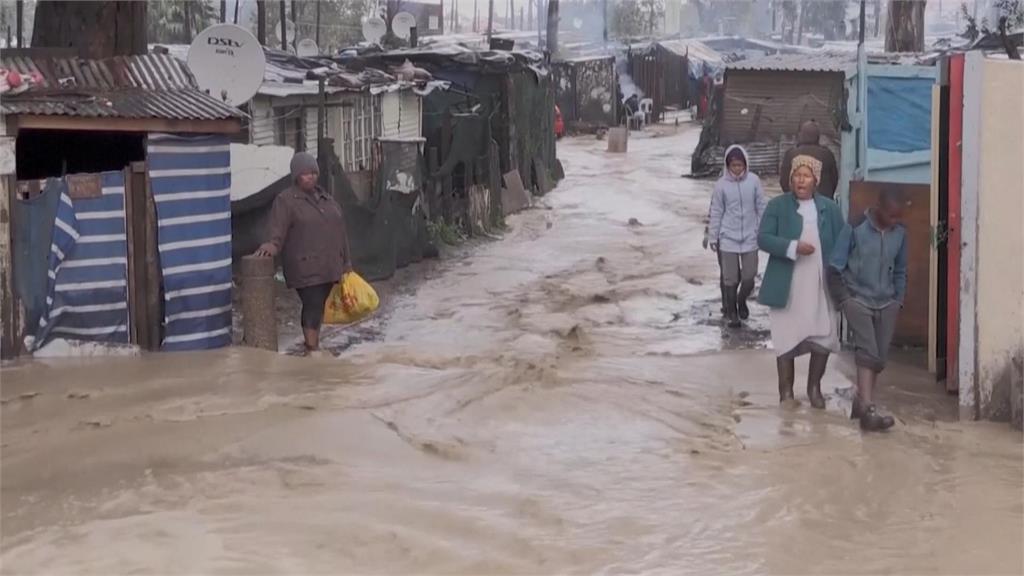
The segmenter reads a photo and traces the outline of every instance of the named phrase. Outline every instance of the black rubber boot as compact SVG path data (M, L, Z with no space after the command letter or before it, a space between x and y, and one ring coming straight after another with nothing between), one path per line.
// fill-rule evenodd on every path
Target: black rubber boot
M778 385L780 404L789 401L795 401L794 391L795 369L795 363L794 359L789 359L777 358Z
M823 409L827 406L821 391L821 380L825 373L830 354L812 353L810 357L807 387L807 394L811 406L817 409Z
M883 431L889 429L894 425L895 421L892 416L884 416L878 413L877 408L873 405L869 405L862 410L859 419L861 429L867 431Z
M748 320L750 313L747 304L747 300L752 292L754 287L754 280L745 281L740 284L737 300L738 315L741 320Z
M738 328L742 326L742 324L739 319L736 302L737 295L735 286L725 286L725 305L726 309L725 316L729 328Z

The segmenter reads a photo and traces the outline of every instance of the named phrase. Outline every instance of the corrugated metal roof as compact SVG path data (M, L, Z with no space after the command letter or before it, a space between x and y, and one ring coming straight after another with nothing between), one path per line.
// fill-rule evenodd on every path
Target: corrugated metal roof
M26 75L37 74L42 80L25 92L15 95L5 95L0 107L5 114L49 115L104 118L195 120L219 120L245 117L242 112L200 91L188 71L171 56L154 54L111 58L100 60L13 55L4 54L3 66Z
M723 62L723 56L719 53L702 42L691 39L679 39L675 40L665 40L657 42L664 48L680 56L686 56L711 64Z
M738 61L727 65L727 70L759 71L814 72L845 72L852 69L856 66L856 55L847 53L823 52L816 54L778 54L755 59Z

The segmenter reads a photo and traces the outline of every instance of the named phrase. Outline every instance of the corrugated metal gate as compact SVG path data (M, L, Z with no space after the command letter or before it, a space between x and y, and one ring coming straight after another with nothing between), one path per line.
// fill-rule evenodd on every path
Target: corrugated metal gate
M795 135L803 121L816 119L823 135L833 140L838 140L845 89L842 72L798 72L726 70L723 108L719 142L723 145L761 141L775 141Z

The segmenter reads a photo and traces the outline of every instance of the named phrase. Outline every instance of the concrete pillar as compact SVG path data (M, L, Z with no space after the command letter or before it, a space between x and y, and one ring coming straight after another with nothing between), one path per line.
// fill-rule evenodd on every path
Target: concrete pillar
M275 300L275 270L274 259L250 255L243 257L240 268L243 335L243 343L247 346L278 351L278 339Z
M607 151L610 153L626 153L628 148L628 139L629 135L628 118L627 125L623 127L615 127L609 128L607 135L608 139L608 146Z

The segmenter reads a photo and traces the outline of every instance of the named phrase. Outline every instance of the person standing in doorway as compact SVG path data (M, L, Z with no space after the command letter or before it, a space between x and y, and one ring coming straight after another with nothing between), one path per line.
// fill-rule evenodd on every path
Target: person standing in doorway
M306 354L310 356L320 355L320 332L326 302L334 285L348 272L352 271L351 256L342 209L335 199L318 185L319 170L316 158L309 153L298 152L291 161L290 167L293 184L275 199L270 216L268 241L257 250L256 255L266 257L281 256L287 286L296 290L301 301L301 323Z
M821 175L817 193L833 200L838 185L839 175L836 158L830 149L820 144L820 130L818 124L812 119L801 124L797 137L797 145L786 152L783 158L780 168L780 186L784 192L791 192L790 175L792 171L793 159L798 156L809 156L821 162Z
M807 388L808 399L814 408L825 409L825 401L820 388L830 354L839 350L838 314L827 290L826 267L844 224L840 209L834 201L816 192L822 166L820 161L810 156L797 156L792 160L791 179L792 193L773 198L767 205L758 238L758 246L770 255L759 295L759 301L770 308L771 339L776 354L780 403L794 405L795 357L810 353Z
M872 431L885 430L894 425L894 418L879 414L874 403L874 391L880 374L885 368L889 348L906 293L907 283L907 237L902 221L906 200L898 189L885 189L880 195L877 204L866 211L864 221L856 227L846 226L837 241L828 272L829 287L834 300L844 313L852 333L857 370L856 393L850 418L859 420L862 429Z
M757 233L766 203L763 187L757 175L750 172L747 153L742 147L734 145L728 148L725 155L725 168L722 176L715 185L709 211L709 229L708 233L711 249L718 253L721 268L725 314L729 327L736 328L749 317L748 298L753 291L758 265Z

